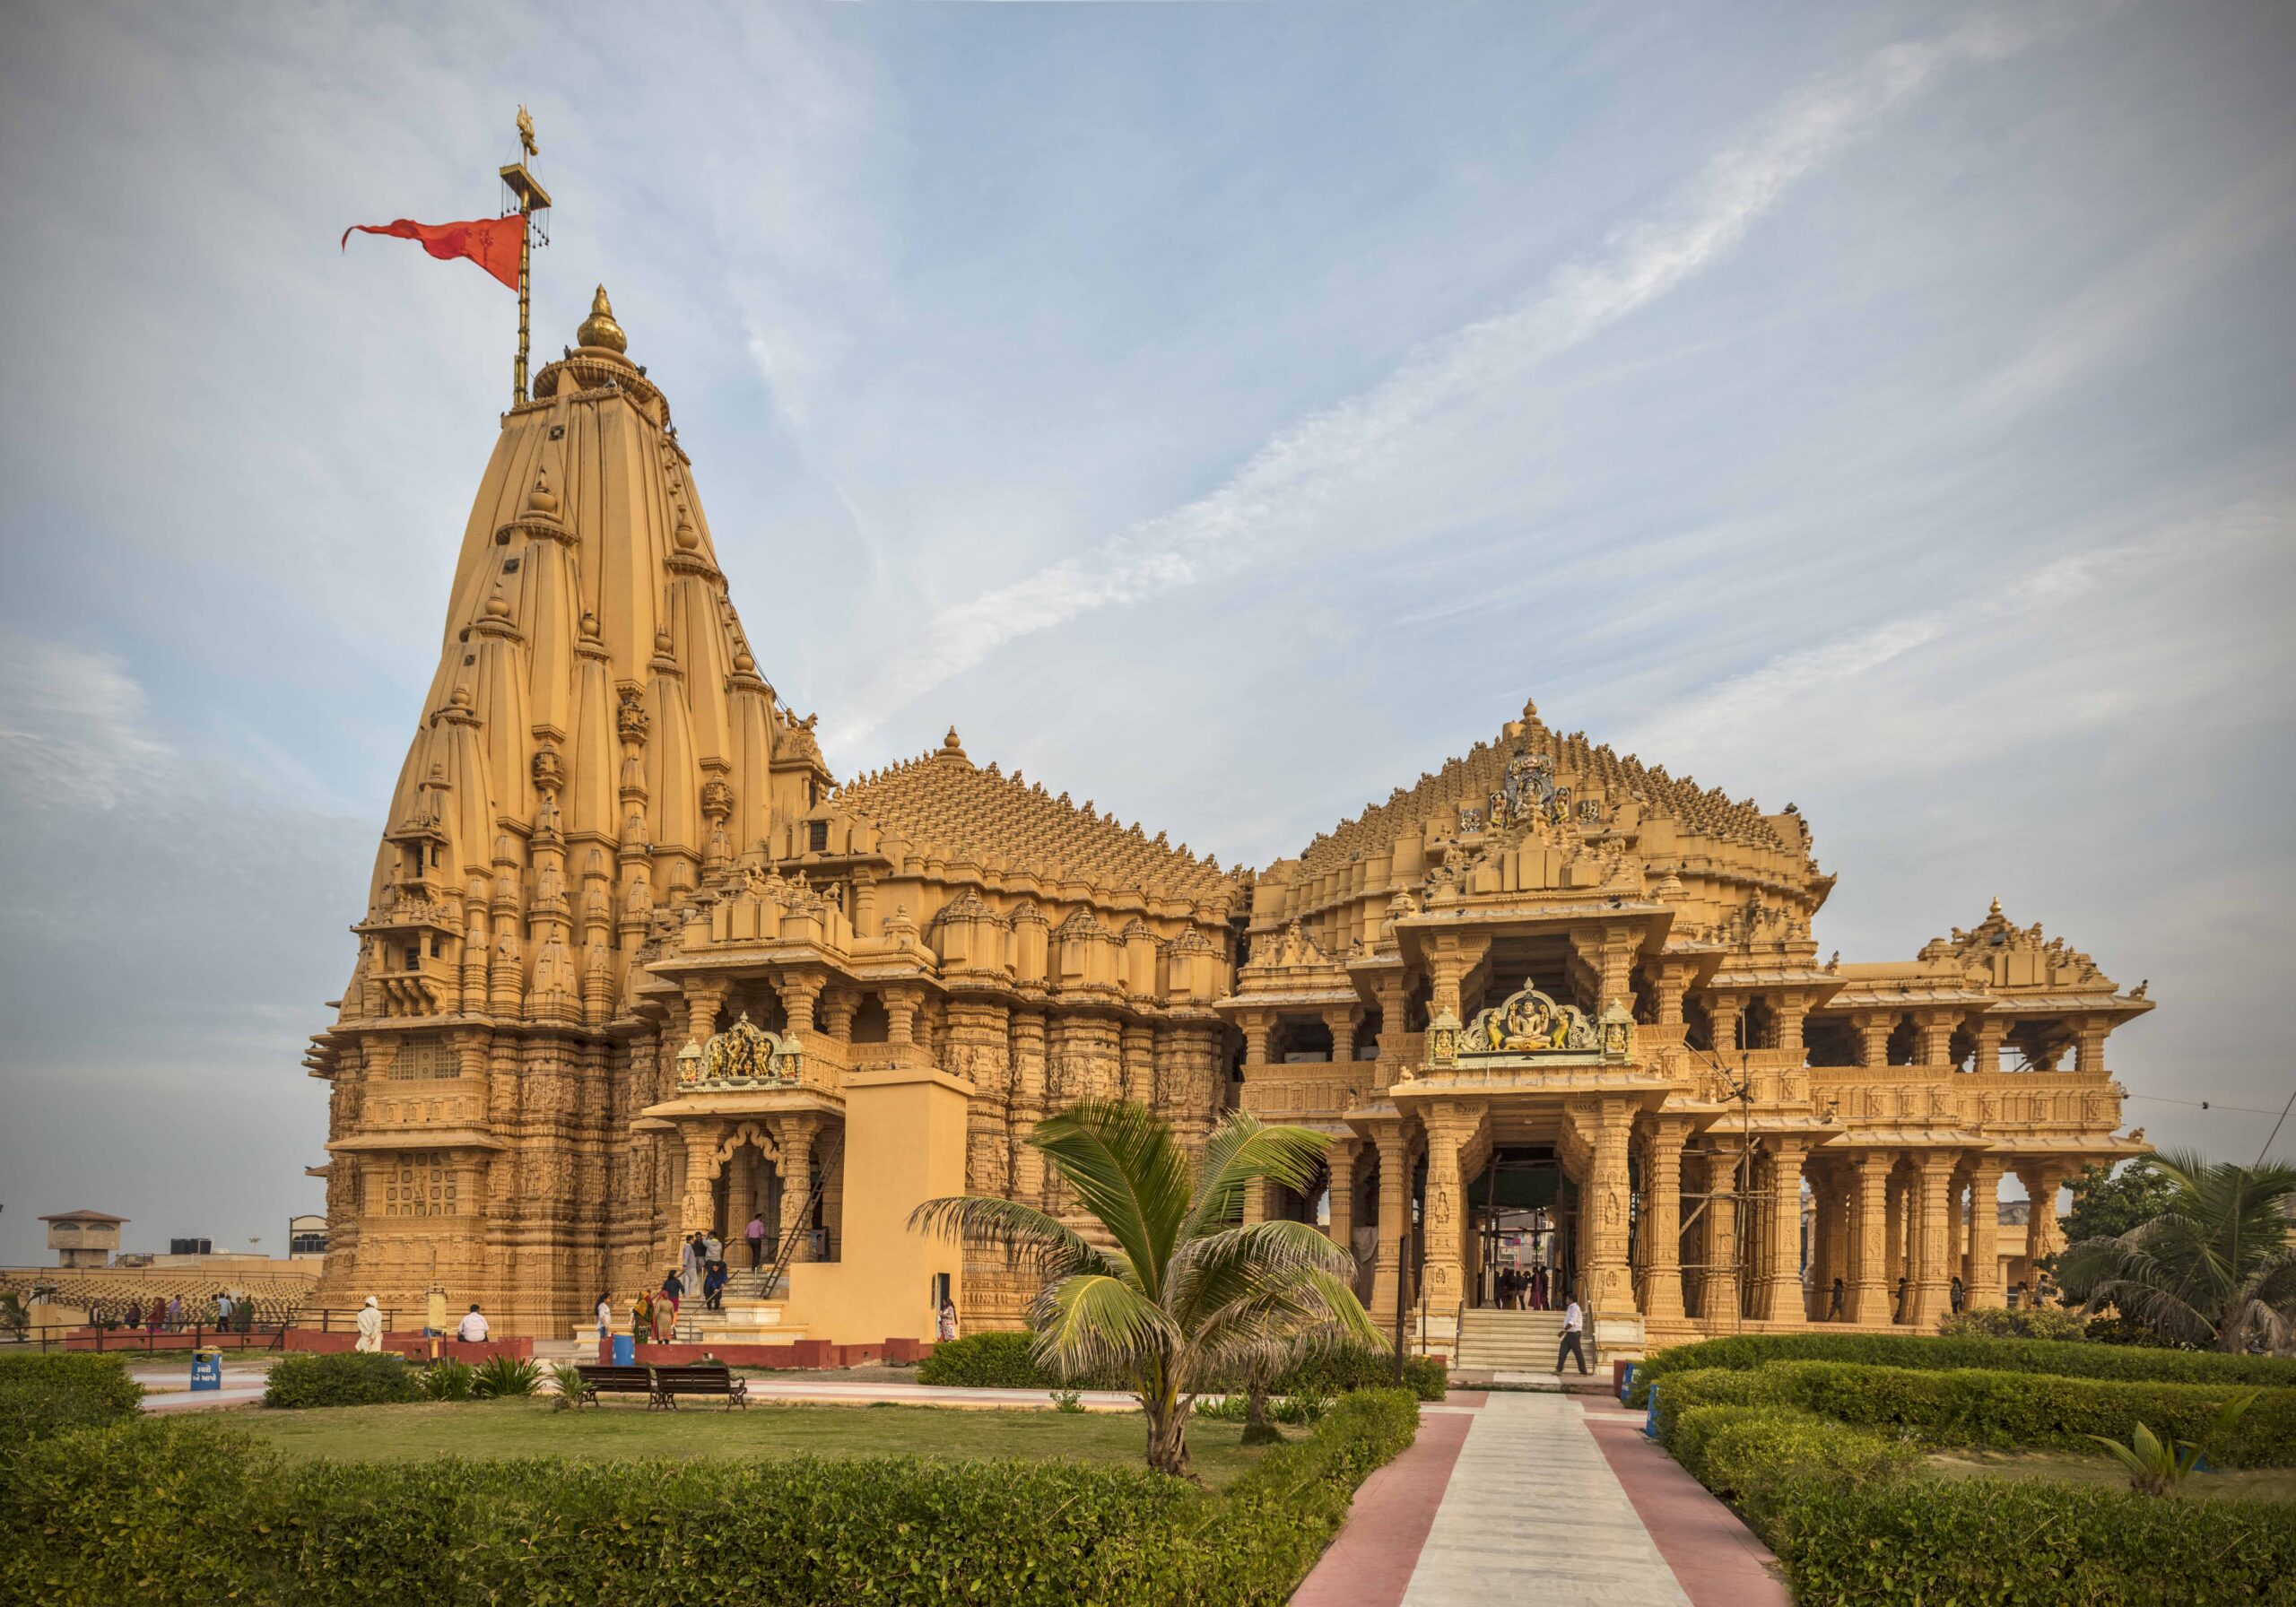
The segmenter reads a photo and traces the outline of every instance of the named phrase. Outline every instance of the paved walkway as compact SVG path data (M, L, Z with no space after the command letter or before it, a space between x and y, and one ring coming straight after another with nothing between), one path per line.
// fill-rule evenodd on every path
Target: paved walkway
M1790 1594L1769 1569L1770 1554L1739 1521L1658 1448L1639 1439L1640 1416L1555 1394L1493 1392L1478 1405L1425 1408L1418 1443L1364 1483L1340 1537L1293 1597L1293 1607L1489 1607L1493 1601L1521 1600L1577 1607L1791 1607Z

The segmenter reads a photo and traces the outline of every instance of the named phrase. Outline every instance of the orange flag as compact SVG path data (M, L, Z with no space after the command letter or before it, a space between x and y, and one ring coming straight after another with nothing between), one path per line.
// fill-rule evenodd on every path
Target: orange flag
M429 255L442 260L468 257L512 291L518 288L518 263L526 220L516 213L493 219L430 225L402 219L385 225L359 225L344 230L342 247L346 249L349 232L359 231L418 240Z

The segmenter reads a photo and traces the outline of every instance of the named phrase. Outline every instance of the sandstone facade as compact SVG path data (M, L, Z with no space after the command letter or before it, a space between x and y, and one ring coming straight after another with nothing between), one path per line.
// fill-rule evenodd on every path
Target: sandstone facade
M438 666L390 807L350 984L306 1064L330 1086L327 1264L314 1305L415 1304L432 1284L487 1304L512 1331L548 1331L658 1280L683 1232L765 1218L786 1262L865 1260L884 1247L847 1240L845 1201L903 1182L843 1143L848 1093L909 1079L962 1099L946 1140L969 1188L1064 1207L1024 1135L1043 1113L1089 1094L1146 1100L1196 1142L1230 1106L1330 1133L1330 1230L1364 1251L1361 1288L1385 1316L1400 1299L1439 1324L1489 1296L1498 1175L1545 1169L1546 1253L1609 1325L1655 1343L1704 1329L1820 1318L1837 1274L1855 1296L1839 1320L1929 1322L1959 1268L1973 1300L1999 1300L1991 1200L2010 1169L2041 1200L2081 1161L2130 1152L2101 1047L2112 1028L2150 1008L2062 942L1992 914L1900 964L1820 962L1810 924L1831 887L1798 813L1765 813L1522 716L1482 746L1260 873L1228 870L945 743L911 761L839 783L813 734L760 672L660 389L632 362L602 292L579 340L505 417L458 557ZM1011 1325L1030 1290L1003 1264L975 1262L950 1280L969 1324ZM1819 1204L1806 1254L1794 1223L1805 1180ZM1308 1214L1315 1201L1270 1194L1254 1211Z

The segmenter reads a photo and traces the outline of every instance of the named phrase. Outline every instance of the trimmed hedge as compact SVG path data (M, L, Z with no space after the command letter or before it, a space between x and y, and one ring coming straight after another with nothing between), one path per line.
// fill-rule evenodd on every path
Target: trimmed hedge
M1664 1383L1659 1407L1668 1448L1706 1485L1732 1502L1777 1553L1802 1607L1963 1603L2007 1607L2208 1607L2234 1601L2296 1607L2296 1503L2159 1499L2086 1485L1987 1479L1954 1480L1920 1474L1912 1447L1789 1407L1694 1403L1709 1389L1741 1390L1754 1375L1708 1369Z
M770 1604L1109 1603L1112 1607L1283 1603L1338 1525L1357 1482L1411 1442L1418 1408L1402 1391L1348 1396L1310 1438L1275 1448L1221 1495L1146 1471L1056 1462L946 1462L915 1458L476 1462L455 1458L372 1464L290 1464L245 1433L216 1421L144 1420L31 1446L0 1478L0 1600L44 1605L118 1600L308 1604L517 1601L540 1607L659 1599L665 1579L681 1604Z
M1128 1381L1110 1375L1068 1380L1036 1364L1032 1352L1034 1335L1022 1332L989 1332L940 1343L919 1365L918 1380L921 1384L965 1387L1048 1390L1067 1387L1127 1389ZM1349 1348L1313 1357L1294 1365L1270 1384L1272 1394L1317 1393L1328 1395L1391 1387L1394 1376L1393 1352ZM1444 1363L1429 1358L1405 1358L1405 1386L1422 1401L1442 1401L1448 1384ZM1241 1380L1228 1380L1207 1387L1207 1393L1228 1393L1243 1388Z
M2147 1383L1974 1369L1947 1372L1808 1361L1776 1363L1747 1373L1712 1368L1665 1377L1659 1384L1660 1429L1666 1434L1678 1415L1696 1406L1722 1404L1788 1406L1813 1412L1853 1426L1914 1436L1931 1445L2095 1450L2089 1434L2126 1440L2140 1420L2159 1435L2205 1442L2217 1408L2241 1386ZM2223 1443L2208 1445L2210 1457L2226 1466L2296 1464L2296 1390L2263 1390Z
M419 1377L403 1357L391 1353L347 1351L329 1353L297 1352L283 1355L269 1372L264 1403L266 1407L296 1409L403 1403L422 1398L424 1392Z
M115 1354L59 1351L18 1353L0 1358L0 1458L31 1442L47 1439L70 1429L100 1426L135 1418L144 1390L127 1373L126 1357Z
M1946 1338L1918 1335L1831 1334L1813 1333L1727 1336L1670 1348L1639 1363L1628 1403L1645 1405L1648 1383L1677 1373L1708 1368L1752 1368L1784 1360L1827 1360L1933 1370L1978 1368L2130 1381L2296 1387L2296 1359L2030 1339Z
M2220 1607L2231 1603L2296 1607L2296 1502L2159 1498L2082 1485L2005 1480L1916 1478L1861 1486L1836 1486L1813 1475L1796 1481L1787 1498L1790 1516L1772 1538L1797 1603L1812 1607L1890 1603L1969 1603L2015 1607Z

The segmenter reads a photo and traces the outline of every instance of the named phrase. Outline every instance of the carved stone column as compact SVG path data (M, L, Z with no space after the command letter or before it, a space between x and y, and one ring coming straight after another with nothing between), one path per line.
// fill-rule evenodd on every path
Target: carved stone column
M1656 1025L1678 1028L1683 1021L1683 1003L1694 968L1685 960L1668 960L1659 963L1653 974L1653 990L1656 1005Z
M723 1136L724 1122L705 1122L685 1124L684 1162L680 1220L680 1235L709 1231L713 1225L714 1206L713 1189L717 1169L715 1149Z
M1406 1022L1405 978L1401 970L1381 974L1378 989L1380 1014L1378 1058L1372 1076L1374 1090L1384 1091L1400 1076Z
M683 1047L684 1040L704 1045L714 1033L716 1018L729 990L730 984L721 977L692 977L683 983L683 1000L686 1009L686 1038L669 1051L673 1058Z
M1681 1172L1683 1151L1692 1127L1690 1117L1661 1115L1650 1124L1642 1221L1645 1236L1645 1270L1640 1302L1643 1316L1649 1319L1679 1319L1684 1315L1680 1250Z
M1971 1068L1974 1073L1996 1073L2000 1071L2000 1053L2006 1037L2009 1022L1986 1014L1976 1019L1976 1044Z
M1269 1047L1275 1020L1272 1012L1258 1011L1239 1012L1236 1020L1245 1042L1244 1064L1248 1081L1252 1070L1266 1066L1269 1063Z
M1042 1206L1046 1170L1043 1153L1027 1142L1028 1134L1045 1116L1046 1021L1040 1010L1013 1010L1009 1020L1009 1054L1013 1087L1012 1122L1016 1141L1013 1160L1013 1197L1023 1203Z
M1806 1141L1788 1136L1768 1141L1770 1170L1768 1211L1770 1220L1765 1299L1766 1316L1771 1324L1798 1325L1805 1320L1805 1305L1801 1276L1801 1190L1803 1166L1807 1151Z
M1412 1231L1413 1160L1411 1135L1403 1120L1379 1123L1373 1134L1379 1160L1378 1238L1375 1255L1373 1289L1370 1312L1384 1330L1390 1330L1400 1310L1408 1307L1412 1291L1402 1275L1404 1249Z
M1704 1221L1702 1290L1699 1316L1709 1325L1735 1320L1741 1312L1737 1270L1739 1154L1736 1150L1717 1146L1708 1149L1706 1165L1709 1198Z
M1467 1205L1463 1171L1463 1152L1473 1145L1483 1115L1479 1108L1451 1100L1437 1100L1427 1116L1428 1170L1424 1242L1426 1265L1423 1286L1431 1314L1448 1316L1464 1298L1465 1263L1465 1242Z
M1713 994L1708 997L1708 1012L1712 1035L1713 1051L1719 1055L1738 1051L1741 1002L1735 995Z
M1998 1159L1981 1154L1972 1162L1970 1174L1970 1199L1967 1255L1962 1274L1969 1309L2000 1308L2005 1305L2005 1293L1998 1252L1998 1191L2003 1168Z
M914 1044L919 1040L918 1029L922 1024L921 1012L923 988L917 984L894 984L883 988L882 995L889 1020L888 1042L896 1047Z
M805 1210L812 1190L811 1157L814 1125L809 1118L784 1118L779 1136L778 1172L785 1203L781 1228L785 1236L794 1228L799 1229L791 1255L792 1263L810 1262L814 1258L810 1236L811 1214Z
M1851 1020L1858 1034L1860 1064L1870 1067L1885 1066L1888 1062L1888 1042L1896 1024L1896 1018L1885 1011L1862 1011L1852 1013Z
M1331 1060L1335 1064L1352 1063L1354 1057L1354 1039L1357 1026L1363 1013L1361 1006L1327 1008L1321 1013L1332 1038Z
M1915 1202L1918 1245L1910 1298L1910 1325L1922 1332L1929 1332L1950 1309L1951 1257L1951 1178L1957 1158L1950 1151L1927 1151L1918 1157Z
M1944 1066L1951 1064L1951 1039L1955 1025L1955 1012L1940 1009L1922 1011L1918 1017L1921 1064L1927 1066Z
M2042 1160L2021 1160L2014 1168L2029 1196L2026 1255L2033 1271L2030 1274L2038 1282L2038 1263L2042 1257L2055 1254L2061 1247L2056 1208L2057 1194L2066 1174L2061 1163Z
M1849 1284L1846 1315L1850 1323L1874 1325L1889 1322L1892 1285L1890 1273L1892 1229L1890 1212L1892 1190L1891 1177L1894 1157L1886 1151L1864 1151L1848 1158L1851 1229Z
M1633 1303L1629 1265L1629 1193L1628 1143L1635 1106L1615 1099L1575 1101L1568 1108L1572 1123L1580 1129L1590 1151L1587 1187L1581 1192L1583 1270L1587 1299L1597 1316L1614 1317L1629 1315Z
M826 979L818 974L785 970L776 975L772 980L785 1009L787 1029L809 1039L816 1031L816 1003L823 993Z

